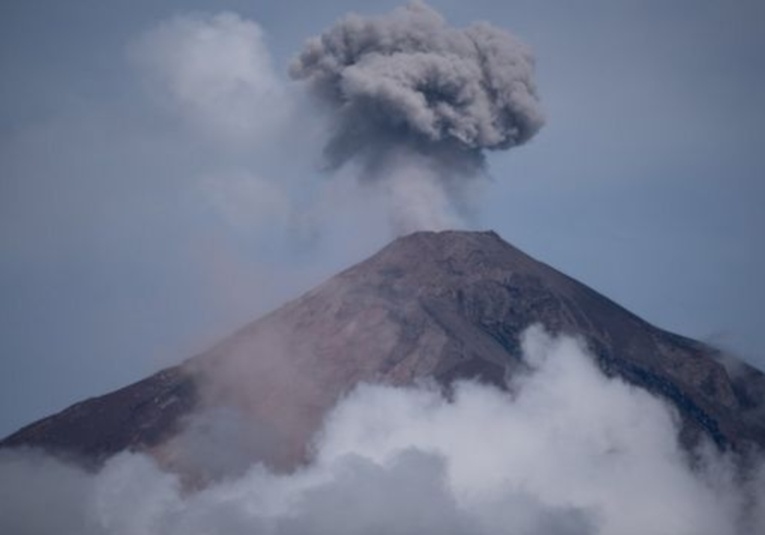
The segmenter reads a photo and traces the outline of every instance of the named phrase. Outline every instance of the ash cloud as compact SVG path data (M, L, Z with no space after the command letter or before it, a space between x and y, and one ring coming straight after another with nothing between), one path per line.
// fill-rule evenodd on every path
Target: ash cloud
M486 23L476 23L464 29L450 27L442 16L423 2L415 1L388 14L374 17L349 15L321 35L310 40L292 65L290 73L294 79L305 81L308 91L330 111L332 133L325 146L327 169L334 170L352 162L360 165L359 179L364 182L395 181L402 174L410 181L420 181L424 171L430 177L425 182L436 182L460 211L464 182L479 175L483 168L485 151L508 149L524 143L533 137L543 124L534 82L534 60L530 49L507 32ZM440 227L453 218L432 216L412 217L401 230ZM421 169L421 173L409 173L412 162ZM422 211L416 200L407 207Z
M678 442L677 416L662 400L617 379L604 377L578 340L552 337L535 327L524 335L524 357L531 371L517 378L509 392L469 382L459 384L449 400L436 387L400 388L362 384L336 405L314 439L314 460L290 473L276 472L256 463L203 488L189 489L145 454L125 453L115 456L94 475L42 455L21 451L0 452L0 531L7 533L52 533L173 535L213 533L283 535L332 535L434 533L476 535L506 533L529 535L740 535L763 532L765 525L765 466L759 461L743 474L734 457L702 447L693 463ZM203 443L195 452L213 468L239 446L229 443L237 433L224 432L228 438L207 449ZM226 419L212 427L226 427L237 420Z

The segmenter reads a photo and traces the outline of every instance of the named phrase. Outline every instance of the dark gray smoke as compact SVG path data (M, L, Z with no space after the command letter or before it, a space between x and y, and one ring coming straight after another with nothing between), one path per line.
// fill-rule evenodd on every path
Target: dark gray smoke
M415 1L388 14L375 17L348 15L319 37L311 38L291 68L291 77L306 81L311 93L329 106L333 113L334 129L325 149L328 167L334 169L356 158L363 165L366 179L378 179L387 174L389 162L404 155L425 156L439 179L474 176L483 166L483 151L507 149L528 141L544 124L533 81L534 62L530 49L508 33L485 23L477 23L463 29L450 27L438 13L422 2Z

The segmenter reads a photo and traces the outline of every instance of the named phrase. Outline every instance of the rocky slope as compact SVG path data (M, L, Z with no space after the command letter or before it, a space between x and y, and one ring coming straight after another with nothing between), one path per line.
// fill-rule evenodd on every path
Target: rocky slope
M124 449L148 450L170 465L184 466L183 434L200 425L196 415L215 414L220 408L230 408L250 430L244 454L286 467L305 456L308 437L314 432L327 408L361 380L404 385L431 379L447 387L455 379L472 378L504 387L506 379L523 366L520 353L520 335L526 327L537 322L553 332L581 336L604 371L664 397L677 408L683 423L682 439L687 445L706 435L723 448L765 447L765 375L743 363L735 363L704 344L658 329L589 288L512 247L493 232L420 232L398 239L367 260L343 272L308 293L247 326L203 354L121 390L74 405L60 413L27 426L0 443L0 447L35 446L95 462Z

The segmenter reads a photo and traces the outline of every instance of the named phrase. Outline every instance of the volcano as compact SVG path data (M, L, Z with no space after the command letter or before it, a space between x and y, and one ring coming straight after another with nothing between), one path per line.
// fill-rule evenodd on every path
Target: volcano
M520 347L522 332L531 325L542 325L549 333L575 335L587 346L603 372L660 396L673 406L681 423L681 442L688 447L708 438L722 449L744 450L765 445L765 374L705 344L656 328L590 288L519 251L492 232L419 232L397 239L370 258L337 275L306 294L244 327L206 352L117 391L79 403L25 427L1 441L0 447L33 447L95 465L121 450L147 451L170 466L183 470L188 456L183 450L183 434L197 432L206 420L219 423L232 416L248 430L226 440L241 440L244 457L287 468L309 456L308 443L327 411L336 401L362 381L406 386L425 381L439 385L447 395L454 381L471 379L506 389L509 378L525 369Z

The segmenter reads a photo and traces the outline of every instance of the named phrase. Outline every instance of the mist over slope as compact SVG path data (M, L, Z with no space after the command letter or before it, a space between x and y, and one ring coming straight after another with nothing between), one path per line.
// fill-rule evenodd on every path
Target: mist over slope
M492 534L500 532L546 535L603 534L729 535L757 533L765 526L765 467L758 461L742 476L735 457L704 443L697 451L694 465L679 442L677 413L663 401L618 379L604 377L580 342L570 337L553 338L536 326L523 334L522 351L527 370L511 379L508 391L474 381L457 381L448 397L433 384L407 387L361 384L347 393L329 413L312 441L312 460L286 473L255 462L192 491L147 454L123 452L108 460L99 471L90 472L29 450L0 451L0 528L9 533L156 534L248 533L277 534L441 533L456 534ZM197 437L197 461L213 469L238 451L237 441Z

